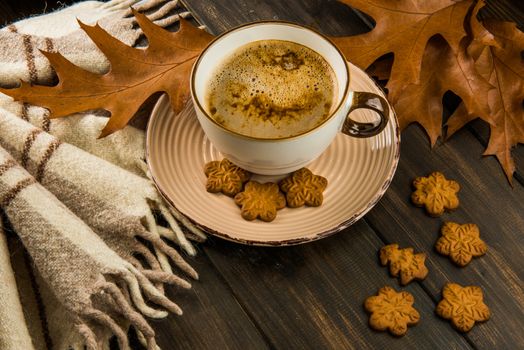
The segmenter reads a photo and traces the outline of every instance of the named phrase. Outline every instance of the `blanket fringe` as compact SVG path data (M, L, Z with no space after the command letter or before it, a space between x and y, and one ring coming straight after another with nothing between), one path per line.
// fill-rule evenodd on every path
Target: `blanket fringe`
M181 315L182 311L179 306L168 298L154 286L152 282L157 282L177 285L183 288L190 288L190 284L177 276L161 271L147 270L141 271L129 264L125 271L113 272L108 272L103 279L96 284L92 295L107 298L103 311L92 305L84 307L79 312L79 319L74 326L83 339L84 345L89 350L99 349L103 347L95 332L89 325L101 326L109 330L116 338L121 349L129 349L129 344L126 332L127 326L120 325L112 315L118 319L121 315L125 323L134 327L137 332L140 341L150 350L159 350L155 338L155 332L144 317L159 318L165 317L169 314L165 310ZM153 309L145 303L144 297L154 304L163 308L164 310Z
M141 232L137 232L136 235L152 243L156 249L157 255L158 260L163 269L167 272L163 263L166 264L166 263L161 260L161 256L158 255L159 251L164 254L168 256L175 264L179 268L183 271L189 276L198 281L198 274L182 257L176 250L163 241L157 229L157 225L154 217L151 212L146 214L147 229L141 230ZM167 265L169 265L168 261Z
M97 350L98 348L96 337L95 333L82 321L78 321L75 325L77 332L82 336L85 343L83 344L76 344L69 346L75 350L83 348L84 346L89 350Z
M166 204L163 199L150 199L161 213L170 226L173 231L165 230L159 230L160 234L164 237L180 245L188 255L194 256L196 253L195 249L187 239L187 235L183 232L177 222L180 222L192 235L191 237L197 242L204 242L207 238L206 234L189 220L175 208L170 205ZM146 162L142 160L137 162L137 166L143 173L146 178L150 180L152 185L154 185L150 171Z

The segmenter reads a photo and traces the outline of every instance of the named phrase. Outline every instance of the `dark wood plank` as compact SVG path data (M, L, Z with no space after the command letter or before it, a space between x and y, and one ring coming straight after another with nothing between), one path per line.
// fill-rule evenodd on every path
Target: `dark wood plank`
M450 328L448 324L434 315L434 303L417 283L413 283L404 288L399 288L395 280L389 277L386 268L379 266L377 254L382 242L365 222L361 221L349 229L335 236L305 245L282 248L269 248L249 247L217 240L214 245L206 245L205 251L231 286L236 296L270 341L273 348L282 349L395 349L415 348L424 349L444 348L449 349L470 348L463 337ZM367 315L363 307L365 298L376 293L379 288L386 285L408 291L415 296L415 306L421 314L422 320L417 326L410 328L404 337L397 339L386 333L378 333L369 328Z
M192 282L192 289L187 291L176 291L171 288L167 288L167 293L182 307L184 312L183 316L170 315L167 320L161 320L152 323L157 334L157 340L160 347L164 349L234 349L242 350L248 349L268 349L267 343L253 322L245 312L232 293L229 287L224 281L204 252L201 251L195 258L187 258L194 268L199 272L200 280Z
M2 27L10 23L15 16L16 16L15 13L9 4L4 2L0 2L0 26Z
M428 252L429 277L421 283L435 301L439 300L441 288L449 280L465 285L478 285L483 289L487 305L491 308L493 316L490 321L474 328L467 336L479 349L511 349L516 344L524 344L524 292L523 288L524 270L522 263L524 256L524 187L517 183L513 189L508 185L497 161L492 157L481 158L482 146L467 129L461 130L454 138L430 151L422 131L416 126L410 126L402 135L401 160L394 180L385 196L365 218L387 243L396 242L403 246L413 246L416 250ZM429 218L422 209L410 205L411 181L417 176L425 175L436 170L442 171L446 176L459 182L462 188L459 194L461 204L458 210L438 218ZM444 221L454 221L460 223L476 223L480 228L481 236L489 246L488 255L474 260L465 268L457 268L445 257L435 252L433 247L439 235L439 231Z
M315 28L327 34L346 33L358 34L368 30L354 12L348 7L335 0L284 1L266 0L203 1L187 0L181 0L201 23L205 24L211 33L218 34L226 30L245 23L254 21L275 19L292 21Z
M414 246L419 250L428 252L432 274L423 285L435 303L440 299L440 289L446 281L451 280L466 284L480 284L486 292L486 300L494 312L493 320L475 328L467 337L476 347L485 348L501 347L510 348L516 344L523 343L518 330L522 328L522 290L521 286L522 270L519 264L522 258L522 240L514 231L522 231L521 206L511 207L522 194L522 188L517 189L518 193L508 193L509 189L501 173L495 174L496 163L485 164L470 155L482 153L482 145L465 130L458 143L441 146L448 151L445 157L429 151L425 137L416 127L412 127L402 135L410 140L404 148L412 151L403 156L403 164L396 178L396 184L381 203L366 219L386 242L398 241L404 245ZM288 275L285 280L278 279L272 283L275 276L270 272L257 274L257 278L245 277L246 273L259 271L242 261L260 255L271 261L276 258L305 261L314 266L319 255L323 261L318 263L327 270L315 277L325 287L310 303L316 306L337 290L333 288L333 281L342 275L341 270L361 269L371 278L367 283L376 283L379 277L368 267L361 265L366 259L359 250L377 251L380 240L374 248L361 246L357 252L347 249L344 253L350 253L355 259L350 267L344 268L339 261L332 263L330 257L340 255L344 241L356 228L354 227L331 239L334 243L329 248L319 249L325 242L312 244L307 247L289 248L291 252L274 252L262 249L246 248L247 253L241 253L233 267L227 251L228 244L221 242L218 251L209 251L211 258L226 278L251 314L266 332L277 332L280 325L274 326L265 324L272 319L280 320L287 312L278 310L278 305L287 302L292 309L311 314L313 308L301 305L298 301L309 289L302 280L312 279L303 267L300 271L305 275L287 285ZM466 184L464 191L465 202L471 202L469 209L462 209L465 214L457 216L454 220L465 222L471 221L480 224L482 232L488 231L486 240L493 247L487 257L480 259L466 269L455 268L446 258L438 256L432 250L441 222L429 219L417 209L412 208L409 203L410 181L415 176L427 173L437 168L450 171L454 162L460 170L450 172ZM334 25L336 15L307 5L315 2L288 1L285 5L275 3L267 10L268 1L262 2L254 13L259 16L250 15L249 6L243 0L232 4L228 2L227 9L216 2L212 5L193 2L189 4L213 32L219 32L231 25L261 18L283 18L306 24L321 23L320 30L325 31L323 24L329 24L335 34L351 33L357 27L364 31L361 24L352 17ZM296 334L306 338L305 343L282 343L284 347L315 344L315 336L308 337L312 325L308 324L303 332L290 329L273 336L273 342L281 342L286 334ZM498 212L489 206L503 202L507 199L504 207L511 211ZM476 173L475 182L463 174L464 168ZM337 329L335 317L329 317L330 329ZM274 300L268 295L264 296L266 289L274 289ZM279 12L284 7L290 7L293 11L283 13ZM504 314L511 319L512 326L507 326ZM497 280L497 273L503 273L502 281ZM286 292L289 296L278 298L281 292ZM427 322L437 322L432 314ZM517 256L512 262L504 256ZM482 176L482 171L489 171L490 176ZM368 343L377 340L366 336ZM351 243L357 244L353 233ZM366 329L358 329L358 334L362 334ZM483 200L486 196L494 202ZM496 220L489 220L490 216L495 216ZM296 288L304 293L298 295ZM356 305L347 307L354 310ZM264 284L261 289L260 278ZM497 240L497 235L504 236ZM346 339L347 333L341 338Z
M481 9L480 16L483 18L493 18L516 22L519 26L521 30L524 29L524 2L520 1L508 0L487 0L487 6Z
M37 15L51 12L66 5L72 4L75 0L40 0L36 1L2 0L0 3L0 25L8 24L14 21L28 17L32 15Z

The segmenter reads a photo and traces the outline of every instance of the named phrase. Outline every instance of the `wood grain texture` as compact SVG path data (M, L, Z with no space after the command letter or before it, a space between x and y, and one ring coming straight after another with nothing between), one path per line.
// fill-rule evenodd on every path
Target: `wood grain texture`
M35 1L27 0L2 0L0 3L0 27L4 24L8 24L12 22L32 15L36 15L51 12L61 7L66 6L76 1L72 0L33 0Z
M0 2L0 26L2 27L10 23L15 16L16 16L13 10L9 4L5 2L1 1L3 2Z
M272 0L239 0L229 1L223 0L215 1L181 0L201 23L205 24L210 32L216 35L226 30L245 23L261 20L288 20L312 27L327 34L346 33L358 34L367 31L367 29L352 9L335 0L282 1Z
M387 349L419 348L423 349L442 348L456 349L469 347L464 338L450 328L448 324L433 315L434 303L416 282L401 289L395 279L390 278L386 269L378 264L378 251L383 244L365 222L361 221L336 236L304 245L282 248L266 248L248 247L216 240L214 245L206 247L205 251L229 284L242 304L268 338L272 347L279 349ZM387 333L374 331L368 327L368 316L363 307L364 300L377 292L379 288L385 285L408 291L415 296L415 308L420 312L422 320L419 324L409 329L404 337L397 339Z
M169 294L183 307L185 314L153 322L159 344L164 349L326 349L404 349L408 348L427 349L515 349L524 347L524 293L523 289L524 271L524 179L517 174L514 188L509 187L499 165L493 157L481 158L488 136L488 127L475 122L444 144L440 144L431 152L424 133L414 124L402 134L402 153L398 171L390 188L383 199L363 220L333 237L306 245L279 249L247 247L214 239L202 246L198 256L190 261L200 273L200 281L193 282L193 289L186 291L169 290ZM262 19L283 19L309 25L332 36L363 33L369 29L352 10L334 0L183 0L199 20L215 35L239 24ZM397 339L388 334L372 331L367 325L368 317L362 306L364 299L386 284L412 293L421 316L420 324L410 329L405 337ZM446 281L480 286L484 291L486 304L491 308L493 316L489 322L477 326L465 337L452 329L449 323L434 314L434 307L440 299L440 290ZM415 176L424 175L437 169L462 184L460 209L437 219L428 217L421 209L410 205L411 181ZM432 249L443 220L476 223L489 247L488 255L473 260L466 268L457 268L446 258ZM430 272L427 279L401 288L396 279L390 278L386 268L379 266L377 252L380 247L389 242L398 242L402 246L413 246L415 250L427 253ZM0 1L0 24L42 11L42 3L26 0ZM483 15L516 20L524 25L524 5L519 1L491 0ZM521 145L514 152L518 169L524 169L524 151Z
M403 147L400 167L394 184L380 204L365 219L384 242L398 242L405 246L412 246L429 254L430 276L426 281L420 284L434 303L440 301L440 290L446 281L480 285L486 294L486 301L493 311L493 320L478 326L465 337L477 348L511 348L516 344L524 344L523 339L516 335L522 327L523 313L516 310L522 310L522 284L523 274L521 266L523 245L521 232L524 228L521 215L524 211L518 198L524 198L521 187L512 192L493 158L480 159L483 145L467 130L462 130L455 140L440 147L447 151L441 156L437 150L431 152L424 134L417 126L411 126L402 136L409 141ZM487 242L494 245L486 257L473 261L471 265L463 269L457 268L444 257L438 255L433 249L442 221L428 218L422 211L409 204L412 178L428 173L436 169L444 169L457 177L464 187L464 201L474 203L460 215L453 218L459 222L477 222ZM272 300L259 295L269 288L277 288L273 294L286 293L287 297L277 298L278 306L287 302L291 310L299 309L311 313L310 309L292 301L298 283L303 293L296 296L307 295L308 288L299 284L308 277L294 280L290 291L282 286L282 281L271 284L272 273L268 273L267 282L261 287L257 279L251 280L245 274L252 273L241 259L233 264L235 271L231 271L231 257L224 257L228 243L220 244L221 250L208 252L212 260L243 301L246 308L256 310ZM295 12L280 14L278 3L271 7L271 13L256 13L262 18L285 18L305 24L312 23L311 18L319 12L302 12L309 6L297 1L288 1L285 6L294 7ZM221 7L214 1L214 11L207 12L207 18L200 17L209 27L220 30L243 22L223 21L219 13ZM283 334L278 333L279 327L266 326L263 330L273 335L272 342L286 347L301 346L315 344L315 338L302 343L278 343L295 331L287 329ZM355 26L359 27L356 32L362 32L366 29L351 14L347 20L331 29L331 34L352 34ZM323 277L327 280L323 285L333 286L335 278L325 275L340 276L340 269L324 257L318 264L328 266L326 272L317 274L319 279ZM267 311L267 315L259 311L249 311L260 325L274 318L280 319L279 307L265 305L277 311ZM329 255L335 255L340 251L344 236L355 230L355 226L331 239L334 243ZM308 247L293 248L301 261L312 257L312 246L325 243L315 243ZM371 268L361 267L366 258L351 251L354 264L367 271L367 276L377 279ZM309 304L321 306L333 291L325 286L320 293ZM248 247L244 257L250 259L251 254L262 254L270 259L281 254ZM330 24L337 21L331 13L326 11L316 17L316 23ZM236 8L246 8L245 2L239 1L238 7L228 2L228 18ZM431 313L423 321L428 323L443 322ZM236 17L246 21L258 19L244 13L237 13ZM299 333L301 338L312 333L306 331ZM223 25L208 23L216 19ZM366 333L366 341L371 342L377 339L368 338ZM336 323L335 318L329 317L329 322ZM358 329L359 334L365 333L365 329ZM347 339L347 333L343 333L342 340ZM281 255L289 259L289 252ZM321 24L318 29L327 32ZM426 337L432 338L432 334L427 332ZM194 11L199 11L195 1ZM343 348L345 343L335 343ZM353 274L356 282L361 280ZM504 208L503 212L493 208ZM515 260L506 257L517 256ZM330 329L337 329L329 323ZM358 247L365 250L373 248Z
M254 323L246 313L236 299L230 288L221 277L203 251L200 251L196 258L185 257L199 273L200 277L199 281L192 281L192 289L177 291L167 287L167 295L173 298L182 307L184 312L183 316L170 315L167 320L162 320L151 323L157 333L158 345L163 349L236 349L240 350L247 349L268 349L267 344L263 336L256 327Z
M474 328L466 337L480 349L511 349L514 344L524 344L524 334L520 331L524 326L524 268L522 264L524 257L524 202L524 187L517 183L513 189L508 185L497 161L492 157L481 158L476 155L481 153L483 147L467 129L459 131L456 137L430 151L425 142L425 137L417 126L410 126L402 135L401 158L397 172L389 190L381 202L364 218L387 243L397 242L402 246L413 246L415 250L428 252L429 257L427 261L430 272L427 279L421 283L435 301L441 300L440 290L448 280L464 285L476 285L481 287L485 295L485 300L493 315L491 320ZM447 178L457 181L462 187L459 193L460 205L458 209L439 218L431 218L420 208L414 207L410 202L412 180L418 176L424 176L435 170L443 172ZM475 223L479 226L482 239L489 245L486 256L474 259L469 265L463 268L456 267L448 258L435 252L434 245L440 234L440 228L447 220L459 223Z

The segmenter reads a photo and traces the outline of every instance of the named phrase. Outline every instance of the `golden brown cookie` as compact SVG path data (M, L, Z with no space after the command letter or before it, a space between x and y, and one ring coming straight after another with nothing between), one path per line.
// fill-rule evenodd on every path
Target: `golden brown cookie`
M255 181L249 181L246 185L244 191L237 194L234 198L236 204L241 207L241 214L244 219L251 221L257 218L268 222L273 221L276 217L277 211L285 207L286 203L285 197L280 191L278 185L274 183L266 183L262 184Z
M476 257L484 255L487 251L487 246L485 242L480 239L480 234L478 226L474 224L466 224L462 225L452 222L445 222L441 230L442 235L436 242L435 247L438 252L444 255L448 255L454 263L461 267L465 266L471 261L472 257Z
M451 320L452 325L458 330L462 332L467 332L472 329L475 323L488 320L490 317L490 310L484 303L482 290L476 286L463 287L455 283L447 283L444 287L442 293L443 298L437 306L436 313L443 318Z
M321 205L323 201L323 192L327 186L328 182L326 178L318 175L314 175L308 168L301 168L290 175L280 182L280 188L286 195L287 205L292 208L300 207L304 205L317 207Z
M452 210L457 208L460 203L456 193L461 189L458 183L452 180L447 180L441 172L434 172L427 177L418 177L412 182L416 190L412 194L411 199L414 204L421 207L424 206L428 214L435 217L442 215L445 210Z
M396 336L403 336L407 331L408 326L417 324L420 320L420 316L417 310L412 306L414 302L414 298L410 293L403 291L398 293L388 285L379 289L377 296L368 297L365 302L365 310L372 314L369 319L369 323L372 328L376 330L383 331L387 330L392 334Z
M212 161L206 164L204 170L207 177L206 189L208 192L215 193L221 192L226 195L232 197L241 192L245 182L249 180L251 174L247 171L235 165L227 159L224 159L220 161Z
M414 254L413 248L398 249L398 244L391 244L381 248L379 255L381 264L384 266L389 263L390 274L395 277L400 276L400 284L405 285L416 279L423 280L429 272L425 264L426 253L420 253Z

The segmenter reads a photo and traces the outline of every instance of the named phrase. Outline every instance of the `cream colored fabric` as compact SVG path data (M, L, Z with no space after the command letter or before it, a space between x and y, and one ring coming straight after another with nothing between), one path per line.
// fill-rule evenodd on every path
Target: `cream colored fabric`
M15 162L8 152L0 147L0 204L31 257L38 271L53 293L73 319L76 330L84 337L85 345L90 349L97 349L100 332L110 332L116 336L122 349L129 348L125 325L118 321L120 317L135 326L145 337L150 348L156 347L154 332L143 316L159 318L168 316L166 310L178 314L182 314L182 310L152 284L158 281L157 277L162 277L162 282L174 282L183 287L190 288L190 284L179 279L169 279L171 275L163 272L139 269L120 257L88 226L64 206L60 201L44 188L24 169ZM148 298L164 310L156 309L149 306L144 302L144 298Z
M23 245L17 240L16 254L9 253L17 262L10 275L5 260L0 260L1 281L0 292L0 350L15 344L15 349L109 349L109 338L116 336L122 349L129 348L126 332L129 326L135 327L142 343L150 349L157 349L154 332L144 317L161 318L171 313L182 314L181 308L164 295L164 284L170 284L185 289L190 287L187 278L198 278L196 272L176 249L165 242L163 238L176 242L188 255L196 252L185 236L200 242L205 239L203 233L177 212L167 207L147 175L144 160L144 131L130 126L102 140L96 138L105 124L107 115L98 111L91 111L56 120L49 120L46 109L12 101L9 97L0 94L0 142L9 152L0 147L0 210L4 211ZM76 17L90 25L98 23L112 35L129 45L135 45L142 34L128 8L132 5L159 25L168 26L189 15L175 0L113 0L106 3L86 1L50 14L31 18L0 28L0 86L13 87L21 80L39 84L51 84L56 82L55 72L39 50L58 51L74 63L95 73L105 73L109 68L109 62L79 28ZM170 260L184 277L179 277L172 272ZM176 219L188 229L182 232ZM4 332L4 324L16 333ZM0 244L0 256L6 248ZM152 244L144 244L137 236ZM158 221L162 217L164 227Z
M67 143L62 143L56 138L44 132L12 114L0 111L0 144L39 181L75 214L85 222L121 256L129 261L134 260L133 256L148 249L134 237L140 237L152 243L156 250L156 260L149 262L156 265L157 261L165 272L172 272L166 256L170 257L176 265L190 277L197 278L197 274L182 258L178 253L161 239L161 235L169 230L160 230L151 209L157 209L168 223L172 234L167 236L182 246L192 247L187 241L168 208L164 205L153 184L148 180L136 175ZM57 145L55 150L52 145Z
M39 50L58 51L74 63L87 70L98 73L108 71L109 62L80 28L74 16L83 13L82 18L90 22L97 22L112 35L129 45L135 44L141 33L129 8L132 4L138 11L146 11L149 18L159 25L167 26L177 22L180 17L189 17L189 13L178 6L178 1L158 0L143 1L129 0L114 0L107 3L91 1L82 3L45 16L35 17L7 26L0 31L0 86L12 86L20 80L49 84L55 79L55 75L48 62ZM62 141L69 143L138 175L146 177L145 150L145 131L129 126L118 132L103 139L97 139L107 120L98 110L49 121L46 109L15 102L10 98L0 94L0 112L5 111L12 113L51 133ZM180 213L171 208L173 216L182 220L183 226L187 226L189 237L198 241L205 240L205 235L189 221L184 219ZM196 252L186 238L180 237L176 241L191 256ZM175 233L179 236L183 234L174 221ZM47 19L54 25L37 25ZM59 35L53 31L60 27ZM64 22L59 27L56 22ZM7 47L2 51L2 45Z
M0 335L0 349L5 350L12 350L25 349L30 350L34 348L25 320L14 274L10 260L10 254L8 250L7 241L3 228L1 218L0 220Z

